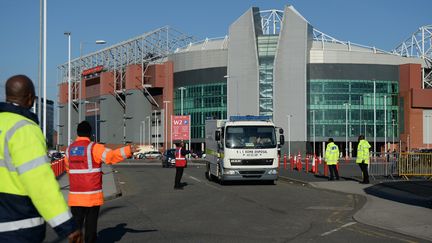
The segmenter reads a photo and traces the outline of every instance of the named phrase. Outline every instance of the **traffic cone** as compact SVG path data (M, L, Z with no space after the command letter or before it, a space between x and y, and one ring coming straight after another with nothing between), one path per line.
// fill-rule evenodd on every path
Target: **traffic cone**
M315 165L316 165L315 161L316 163L316 156L314 155L312 160L312 164L311 171L313 173L317 173L315 172L316 170Z

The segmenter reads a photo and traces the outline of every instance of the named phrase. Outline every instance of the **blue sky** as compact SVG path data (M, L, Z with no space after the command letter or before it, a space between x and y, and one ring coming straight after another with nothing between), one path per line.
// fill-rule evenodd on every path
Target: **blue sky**
M429 11L432 4L429 0L356 0L301 0L285 1L267 0L257 1L235 0L193 0L171 1L160 0L156 1L130 0L48 0L47 73L48 98L57 100L57 65L67 62L67 38L62 34L66 31L72 32L72 57L79 57L79 45L81 41L90 42L99 39L105 40L111 45L139 35L145 32L167 25L171 26L200 40L209 37L220 37L227 34L229 25L252 6L258 6L261 10L274 9L283 10L285 5L292 5L316 28L338 39L388 50L392 49L423 25L432 24L432 16ZM0 100L4 101L4 83L7 78L16 74L26 74L37 84L38 70L39 14L39 0L0 0ZM84 44L84 54L93 51L102 46Z

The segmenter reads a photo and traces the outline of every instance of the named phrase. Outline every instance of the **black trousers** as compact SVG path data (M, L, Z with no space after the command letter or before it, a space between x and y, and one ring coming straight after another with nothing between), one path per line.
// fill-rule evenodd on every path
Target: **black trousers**
M87 207L73 206L72 205L71 210L72 214L74 217L78 225L81 230L82 230L84 226L84 237L85 243L92 243L96 242L97 236L97 224L100 207L100 206Z
M339 179L339 174L337 169L337 165L328 165L329 170L330 174L330 178L328 179L333 180L334 180L335 177L338 181Z
M369 183L368 167L368 164L367 164L363 162L361 163L359 163L360 168L362 172L363 177L363 181L361 182L365 183Z
M181 187L181 180L183 173L184 167L176 167L176 169L175 182L174 187Z

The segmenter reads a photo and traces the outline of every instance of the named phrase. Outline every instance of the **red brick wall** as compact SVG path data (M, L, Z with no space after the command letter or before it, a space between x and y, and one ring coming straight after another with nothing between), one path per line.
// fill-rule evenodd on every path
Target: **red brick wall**
M422 90L422 73L420 64L405 64L399 66L400 74L399 73L400 81L400 97L402 97L404 101L404 131L402 131L401 136L402 143L401 147L403 151L409 147L412 149L424 148L427 144L423 144L423 108L432 108L432 90ZM410 145L408 145L408 137L409 135Z

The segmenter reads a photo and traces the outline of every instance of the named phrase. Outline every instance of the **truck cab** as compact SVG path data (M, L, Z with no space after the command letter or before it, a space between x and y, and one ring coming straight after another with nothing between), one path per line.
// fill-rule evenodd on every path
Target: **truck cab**
M206 177L209 179L217 179L222 183L229 180L265 180L275 182L278 178L278 165L279 161L278 156L280 147L284 142L283 130L276 127L269 117L265 116L233 116L228 120L209 121L206 125L206 152L208 156L207 163Z

